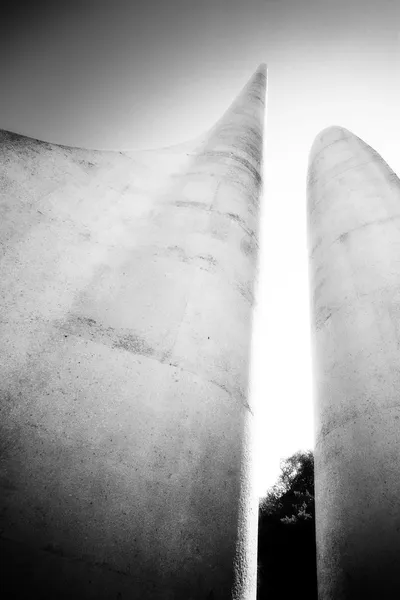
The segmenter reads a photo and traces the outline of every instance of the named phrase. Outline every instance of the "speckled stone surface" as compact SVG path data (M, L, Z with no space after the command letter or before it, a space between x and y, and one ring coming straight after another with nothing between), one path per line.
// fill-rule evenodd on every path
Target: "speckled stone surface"
M108 152L58 146L6 132L0 133L0 339L1 452L0 456L2 577L12 586L10 598L184 600L255 598L257 500L251 493L249 478L251 405L248 396L251 321L258 248L258 216L261 181L263 123L266 81L265 66L261 66L223 117L200 139L173 148L143 152Z
M400 182L395 174L374 150L345 128L331 127L317 136L310 155L308 186L309 243L314 353L316 437L315 456L317 556L320 600L391 599L400 597L400 399Z

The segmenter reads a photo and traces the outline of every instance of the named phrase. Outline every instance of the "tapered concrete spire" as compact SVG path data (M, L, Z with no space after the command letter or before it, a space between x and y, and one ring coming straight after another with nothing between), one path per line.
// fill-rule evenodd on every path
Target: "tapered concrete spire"
M13 598L69 599L216 600L255 598L257 499L250 489L251 410L248 387L253 289L258 249L258 211L261 181L265 72L262 66L217 125L192 144L151 152L105 152L63 147L4 132L0 135L0 252L0 317L1 477L2 583L13 590Z
M263 118L260 112L265 103L266 81L266 64L261 64L236 99L210 132L208 138L208 146L216 145L221 145L225 140L231 147L232 141L237 151L246 152L259 166L261 157L259 150L262 132ZM256 130L254 131L254 125L256 125Z
M400 399L400 184L396 175L374 150L345 128L331 127L317 136L310 155L308 189L309 244L313 322L316 436L315 459L317 557L320 600L390 599L400 597L400 573L398 564L400 553Z

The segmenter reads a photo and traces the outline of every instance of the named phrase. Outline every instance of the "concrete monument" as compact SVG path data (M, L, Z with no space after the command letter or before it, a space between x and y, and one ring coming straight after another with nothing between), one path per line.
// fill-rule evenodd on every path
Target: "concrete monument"
M309 249L313 324L316 433L315 460L317 557L320 600L390 599L400 597L400 476L400 219L400 182L396 175L374 150L346 129L333 126L318 135L311 150L308 179Z
M0 456L2 584L11 586L10 598L184 600L255 598L257 498L252 495L249 473L252 411L248 396L248 382L252 308L258 249L258 227L266 72L262 64L223 117L209 132L194 142L159 151L121 152L88 150L55 145L6 132L1 132L0 185L0 338L1 452Z

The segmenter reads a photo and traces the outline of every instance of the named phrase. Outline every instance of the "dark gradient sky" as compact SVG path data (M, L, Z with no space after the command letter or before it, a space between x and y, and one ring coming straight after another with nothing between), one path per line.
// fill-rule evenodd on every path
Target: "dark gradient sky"
M265 41L266 5L264 0L251 0L245 3L238 0L158 0L122 1L85 0L64 2L17 2L2 15L0 44L2 91L0 102L0 127L66 144L105 148L120 148L151 147L184 141L198 135L224 111L265 55Z
M333 124L345 126L370 144L400 173L400 0L144 0L140 2L98 0L31 2L12 2L2 13L0 23L0 128L59 143L96 148L148 148L183 142L203 133L223 113L261 61L268 64L268 99L265 172L266 190L263 204L260 287L254 334L253 390L260 407L259 430L260 486L272 484L279 468L279 458L313 444L308 308L305 200L305 180L309 148L319 130Z

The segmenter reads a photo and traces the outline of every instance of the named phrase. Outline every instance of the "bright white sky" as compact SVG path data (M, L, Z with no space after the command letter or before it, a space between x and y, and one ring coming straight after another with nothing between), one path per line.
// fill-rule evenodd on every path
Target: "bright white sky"
M257 491L261 496L275 481L279 471L279 461L298 450L313 448L313 431L306 240L306 214L305 183L308 153L315 135L323 128L335 124L349 129L379 151L394 170L400 173L400 1L394 0L173 0L101 1L84 0L61 3L42 1L19 2L2 14L0 45L0 74L3 88L0 100L0 128L66 145L116 149L165 146L191 139L210 127L229 105L261 61L268 64L268 97L265 158L266 169L262 219L261 274L254 328L252 386L256 406L257 466Z
M266 39L266 61L268 65L268 95L265 166L265 193L262 226L262 265L254 334L253 389L257 403L258 417L256 421L257 445L257 488L260 495L274 483L279 472L279 458L286 457L300 449L313 449L313 413L310 347L309 303L306 240L306 174L308 154L315 135L323 128L332 125L340 125L352 131L377 150L396 172L400 173L400 3L388 0L379 1L287 2L283 1L272 4Z

